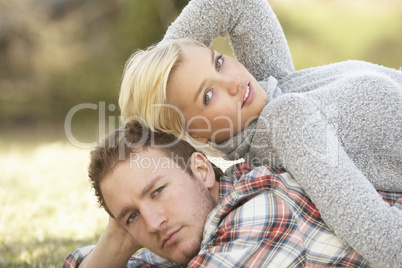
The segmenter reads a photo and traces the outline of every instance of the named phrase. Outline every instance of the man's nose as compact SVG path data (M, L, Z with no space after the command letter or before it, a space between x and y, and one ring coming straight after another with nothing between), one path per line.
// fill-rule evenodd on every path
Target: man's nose
M153 233L158 232L166 221L167 221L167 217L163 211L156 209L147 209L142 213L145 221L148 232Z
M231 95L233 96L237 95L240 89L241 84L241 80L239 76L226 76L223 81L222 85L227 92Z

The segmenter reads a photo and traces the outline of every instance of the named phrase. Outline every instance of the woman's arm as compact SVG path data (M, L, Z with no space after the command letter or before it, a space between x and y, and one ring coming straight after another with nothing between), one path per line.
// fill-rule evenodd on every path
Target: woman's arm
M260 117L258 128L271 130L259 136L255 136L253 142L260 144L273 143L272 149L279 157L285 168L303 188L320 212L324 220L342 240L346 242L366 259L380 267L399 267L402 263L402 215L401 211L384 202L373 186L345 151L333 127L322 112L312 101L297 94L289 94L283 96L270 104L270 108L264 110ZM253 157L264 157L267 153L267 148L260 148L253 153Z
M270 76L280 78L294 72L294 68L287 42L280 24L272 9L266 0L192 0L183 10L179 16L169 28L164 38L165 39L192 38L209 46L216 37L229 35L232 48L237 59L255 76L258 81L264 80Z

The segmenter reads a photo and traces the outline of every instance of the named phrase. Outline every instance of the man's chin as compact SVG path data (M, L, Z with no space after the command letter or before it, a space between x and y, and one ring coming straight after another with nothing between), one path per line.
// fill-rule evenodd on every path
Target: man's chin
M190 241L192 242L186 245L181 245L180 247L176 247L173 252L171 252L164 257L166 259L174 262L180 264L185 265L189 263L194 257L196 257L200 250L200 246L201 242L197 243L194 241Z

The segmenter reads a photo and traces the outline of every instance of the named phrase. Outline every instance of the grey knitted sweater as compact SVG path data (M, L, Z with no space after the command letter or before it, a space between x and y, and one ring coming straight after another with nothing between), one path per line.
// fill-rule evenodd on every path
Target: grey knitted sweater
M229 35L230 42L237 59L258 79L268 95L268 102L257 120L230 139L216 146L227 154L229 159L243 158L254 164L268 163L285 168L301 185L319 210L325 222L334 230L336 234L372 263L381 267L402 267L402 213L384 202L375 189L402 193L402 72L361 61L349 61L297 71L294 70L288 46L281 27L269 4L264 0L192 0L169 28L164 39L191 37L209 46L215 37Z

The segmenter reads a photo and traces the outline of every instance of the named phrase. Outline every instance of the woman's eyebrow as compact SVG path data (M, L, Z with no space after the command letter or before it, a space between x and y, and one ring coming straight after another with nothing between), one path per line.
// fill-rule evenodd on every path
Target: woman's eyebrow
M198 89L196 95L195 93L194 101L195 103L203 89L206 82L206 80L203 80L203 81ZM215 59L215 51L213 49L209 49L211 53L211 61L212 65L214 65Z
M211 61L212 65L214 65L215 59L215 51L212 49L210 49L211 55Z

